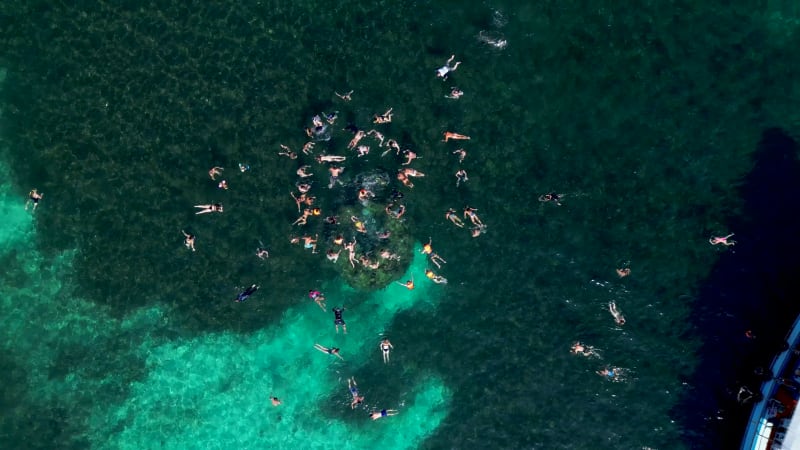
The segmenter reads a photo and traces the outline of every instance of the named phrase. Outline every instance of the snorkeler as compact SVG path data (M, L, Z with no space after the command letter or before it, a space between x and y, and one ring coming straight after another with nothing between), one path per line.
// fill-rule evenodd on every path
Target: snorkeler
M460 65L461 61L456 62L452 67L451 64L455 57L455 55L451 55L451 56L447 61L445 65L436 70L436 76L442 78L443 80L447 78L449 73L455 71L459 65Z
M194 252L195 250L195 236L186 232L183 230L181 230L184 236L185 236L185 240L184 242L186 247Z
M617 307L614 301L608 303L609 311L614 318L616 324L620 326L625 325L626 321L625 317L617 309Z
M237 298L233 301L238 302L243 302L259 289L259 285L253 284L245 290L237 295Z
M35 211L38 205L39 201L43 198L43 194L38 192L35 188L29 192L29 196L26 202L25 206L25 210L27 210L29 206L32 202L33 206L32 210Z
M370 414L371 419L374 420L380 419L380 418L384 417L397 415L399 413L397 410L389 409L384 409L380 411L375 411Z
M316 343L315 342L314 347L314 348L324 353L335 356L342 360L343 360L343 358L340 354L340 349L335 347L331 348L328 348Z
M344 307L335 307L331 309L334 314L335 318L334 322L337 335L339 330L339 325L341 325L343 330L343 334L347 334L346 324L343 319L342 315L345 309Z
M359 394L358 388L354 377L348 378L348 389L351 394L353 398L351 404L351 409L353 409L358 405L362 403L365 398Z
M390 341L386 337L380 342L379 347L382 351L383 359L384 364L388 364L390 359L390 350L394 349Z
M196 205L193 207L203 209L200 211L196 212L196 215L208 213L212 212L216 212L223 213L223 208L222 204L216 203L213 204Z

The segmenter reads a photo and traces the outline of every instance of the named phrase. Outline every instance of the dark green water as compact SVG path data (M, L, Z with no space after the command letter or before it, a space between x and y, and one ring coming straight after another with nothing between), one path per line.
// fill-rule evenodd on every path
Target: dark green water
M790 2L651 2L632 8L612 2L482 2L205 3L54 6L49 3L7 2L0 9L2 87L3 205L7 213L1 235L4 395L0 434L12 447L27 448L645 448L712 448L718 440L675 408L690 386L702 338L688 323L696 289L724 250L707 245L709 235L727 233L726 220L741 208L735 185L751 168L750 155L765 127L778 126L797 136L798 59L800 12ZM312 164L316 193L323 208L346 200L345 187L327 191L325 169L303 155L296 161L276 156L281 142L299 151L314 113L340 111L332 139L314 150L348 156L343 181L378 167L393 173L402 161L376 151L359 160L347 147L346 123L371 129L371 117L393 107L393 123L374 126L423 157L411 165L427 175L405 191L406 220L417 243L433 238L434 249L448 261L438 270L450 283L436 286L424 279L425 259L418 255L409 270L419 285L412 293L396 285L375 293L360 293L346 287L326 259L288 243L296 213L290 194L300 163ZM333 303L348 303L348 337L334 334L330 321L304 294L320 287ZM476 239L444 220L444 210L476 206L488 232ZM372 422L363 410L350 411L346 379L355 376L370 408L398 408L400 415ZM456 143L440 142L444 130L466 133L468 183L456 188ZM625 380L612 384L593 373L606 364L627 369ZM600 358L574 357L568 348L577 339L601 349ZM435 77L435 70L454 52L462 63L446 82ZM312 348L314 342L341 347L345 362L332 362ZM46 194L35 214L24 211L25 194L34 186ZM396 345L391 364L383 365L376 345L384 334ZM205 173L214 165L224 167L230 190L220 191ZM231 302L241 287L258 282L263 289L244 304ZM220 201L225 213L195 216L192 205ZM614 300L629 322L616 328L605 305ZM550 190L567 194L561 207L536 200ZM197 253L183 248L182 228L197 234ZM503 50L486 44L480 35L507 39ZM260 240L271 252L266 262L253 256ZM466 92L458 101L443 98L453 85ZM613 269L628 265L632 276L619 280ZM333 94L353 89L353 102L343 102ZM268 396L279 395L285 404L273 409ZM251 165L248 173L235 170L239 162ZM307 232L322 230L312 218Z

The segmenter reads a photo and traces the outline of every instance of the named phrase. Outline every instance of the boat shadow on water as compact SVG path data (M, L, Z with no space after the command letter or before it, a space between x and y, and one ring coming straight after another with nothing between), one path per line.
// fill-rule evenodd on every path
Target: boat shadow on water
M787 346L786 337L800 310L797 294L800 277L800 168L796 142L781 129L767 129L763 134L753 158L753 169L742 181L739 189L743 204L740 215L729 219L729 227L737 243L721 256L707 278L699 285L690 318L693 332L702 340L695 371L686 382L689 387L671 414L685 431L682 439L688 448L739 448L753 405L758 399L762 381L771 378L770 363Z

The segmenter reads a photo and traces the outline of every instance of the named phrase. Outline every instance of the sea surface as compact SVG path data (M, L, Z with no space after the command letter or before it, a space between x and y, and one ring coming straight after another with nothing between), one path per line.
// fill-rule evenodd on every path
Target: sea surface
M0 9L0 260L4 269L0 275L0 439L4 448L59 449L417 449L646 449L729 448L745 424L726 417L724 387L698 382L710 339L697 324L698 291L720 260L738 248L709 245L708 237L730 234L732 219L745 213L739 187L754 165L752 157L768 127L800 137L800 5L789 1L469 1L67 2L4 1ZM395 283L369 292L347 284L324 254L333 244L322 218L355 201L359 173L390 173L391 184L371 201L383 208L391 187L403 193L404 219L415 245L396 281L415 280L414 291ZM356 157L347 125L379 132L420 156L408 166L426 174L405 188L393 176L405 160L368 135L369 155ZM307 163L321 215L294 227L297 169ZM444 219L447 209L461 210L474 206L486 232L476 237ZM326 168L312 159L322 153L346 156L341 184L329 189ZM302 152L313 115L339 113L308 155ZM304 234L320 234L317 255L289 241ZM335 333L330 307L343 305L349 333ZM352 410L347 380L354 376L365 403ZM223 203L225 212L195 215L194 204ZM444 81L435 74L452 54L460 64ZM428 242L446 262L436 268L420 250ZM307 297L310 288L326 293L327 313ZM596 349L590 358L569 352L576 340ZM747 317L736 317L728 332L739 337L748 327ZM625 326L617 326L607 308L613 301L625 316ZM251 283L261 288L244 303L232 300ZM32 188L45 194L34 212L25 200ZM395 346L385 365L378 345L384 336ZM341 348L342 361L314 349L316 344ZM373 116L392 108L392 123L372 124ZM357 236L348 217L340 217L340 234ZM182 229L196 235L196 252L185 248ZM444 131L466 134L470 140L442 142ZM398 415L370 421L369 412L394 409ZM608 366L621 375L612 381L595 373ZM424 276L427 268L448 279L436 285ZM300 155L294 160L278 155L282 143ZM699 409L686 410L693 397L710 399ZM551 192L562 194L560 204L538 200ZM225 168L215 182L206 173L214 166ZM457 186L457 170L466 169L469 180ZM445 98L455 86L465 93L460 99ZM452 152L461 147L468 152L462 163ZM270 258L258 259L256 248L267 248ZM336 96L352 90L351 102ZM346 249L337 264L348 264Z

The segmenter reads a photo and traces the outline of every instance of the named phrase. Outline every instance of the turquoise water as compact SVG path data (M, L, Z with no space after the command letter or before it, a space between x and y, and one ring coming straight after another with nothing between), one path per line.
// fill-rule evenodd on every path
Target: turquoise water
M797 136L797 60L799 12L792 3L650 2L631 8L608 2L586 4L489 2L272 3L60 6L8 3L2 9L2 203L7 217L1 226L3 366L6 372L0 433L18 447L43 448L565 448L711 448L720 439L678 408L692 394L704 336L690 321L698 287L727 250L708 246L708 236L725 234L742 205L735 187L752 168L751 156L765 127L778 126ZM355 204L353 180L361 172L398 170L403 160L375 149L364 159L347 149L350 122L367 130L374 127L422 156L410 165L427 175L401 190L415 255L400 281L415 277L413 292L395 284L373 292L348 287L324 256L331 230L313 217L303 229L289 225L298 217L291 193L300 164L311 164L315 196L324 213ZM347 156L342 187L328 190L326 169L302 153L296 161L276 155L282 143L299 152L313 114L340 112L330 141L318 142L314 151ZM477 238L445 221L445 210L475 206L488 231ZM306 298L309 288L325 291L329 306L345 304L348 335L335 334L331 317ZM367 399L365 409L350 410L346 380L354 375ZM302 233L320 233L320 254L313 255L288 240ZM447 263L436 269L417 250L429 239ZM453 52L462 63L446 82L434 74ZM600 357L584 358L568 352L575 339L597 347ZM594 374L605 365L625 368L625 378L613 384ZM27 191L35 187L46 194L35 214L23 209ZM195 216L192 205L222 201L225 213ZM221 166L231 189L223 192L206 175L210 167ZM377 346L384 335L395 345L391 363L384 366ZM615 326L606 304L614 300L628 320L623 328ZM313 350L313 343L342 348L343 362ZM372 422L366 413L381 408L399 409L399 415ZM253 282L262 288L245 303L230 301ZM422 273L429 267L449 279L446 285L431 284ZM446 130L469 134L470 141L441 143ZM536 200L551 190L565 194L561 206ZM197 235L196 253L184 249L181 229ZM392 124L372 125L372 116L392 107ZM445 99L452 85L466 92L460 100ZM470 180L457 188L454 174L462 167ZM259 245L269 248L270 258L262 261L253 254ZM469 153L461 165L451 152L461 146ZM344 102L333 94L353 89L353 101ZM631 267L630 277L617 278L615 268ZM273 394L284 402L276 408L268 400ZM502 49L487 42L506 39Z

